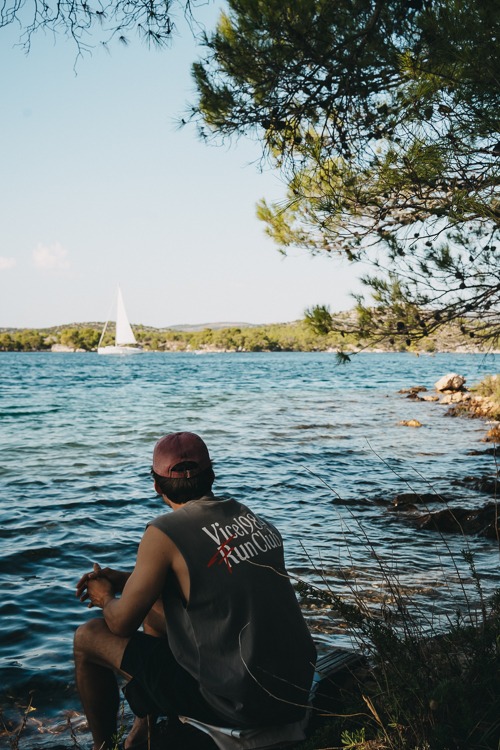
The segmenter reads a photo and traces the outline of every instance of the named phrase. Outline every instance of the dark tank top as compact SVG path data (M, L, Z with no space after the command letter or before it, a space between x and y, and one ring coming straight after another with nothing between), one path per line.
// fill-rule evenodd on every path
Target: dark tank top
M174 542L186 561L190 578L190 599L185 602L173 573L169 572L163 593L169 644L177 661L198 681L202 695L211 706L233 726L263 726L291 722L300 718L306 710L316 656L315 647L301 613L293 588L285 571L282 538L275 527L235 501L206 497L185 504L182 508L156 518L151 524L161 530Z

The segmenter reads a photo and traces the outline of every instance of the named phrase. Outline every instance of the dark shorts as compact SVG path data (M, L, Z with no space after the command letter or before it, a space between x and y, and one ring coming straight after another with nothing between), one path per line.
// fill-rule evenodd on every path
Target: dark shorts
M125 650L120 668L133 678L124 688L124 694L135 716L143 717L149 714L172 717L182 715L197 719L203 722L221 726L227 726L227 721L211 708L201 694L196 680L175 660L166 638L158 638L137 631L131 638Z

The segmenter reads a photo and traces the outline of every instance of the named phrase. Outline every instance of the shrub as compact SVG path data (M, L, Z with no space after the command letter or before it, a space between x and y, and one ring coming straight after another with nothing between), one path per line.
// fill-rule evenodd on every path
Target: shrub
M484 597L479 576L470 553L464 550L463 555L470 568L476 595L480 602L478 610L470 607L471 595L464 590L465 608L457 611L445 632L437 632L407 599L392 574L384 571L385 584L389 587L393 604L389 608L386 604L378 611L367 607L359 592L352 590L352 601L347 601L331 591L300 583L299 591L307 597L319 598L336 616L340 616L349 628L358 647L367 657L370 668L351 695L343 694L342 716L330 728L346 748L389 750L498 750L500 737L500 589L487 602ZM322 736L312 737L312 746L322 747L326 729L322 728ZM330 735L330 748L335 739Z

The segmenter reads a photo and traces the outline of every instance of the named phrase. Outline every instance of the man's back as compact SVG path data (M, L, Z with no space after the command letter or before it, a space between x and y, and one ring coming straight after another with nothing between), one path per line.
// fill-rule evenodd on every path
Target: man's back
M185 561L189 572L189 602L182 594L176 576L168 575L163 594L169 644L176 659L198 682L204 699L232 725L245 726L283 723L296 720L304 713L314 670L315 649L284 567L282 538L276 528L235 501L206 497L188 502L180 509L157 518L151 524L165 533L175 544Z

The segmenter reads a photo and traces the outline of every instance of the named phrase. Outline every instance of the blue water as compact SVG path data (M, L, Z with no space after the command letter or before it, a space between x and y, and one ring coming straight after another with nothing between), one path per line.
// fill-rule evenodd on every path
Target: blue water
M288 567L294 576L324 585L349 598L355 590L374 608L391 597L380 566L397 576L399 584L435 624L455 609L471 579L460 552L468 543L487 590L496 585L499 557L496 541L417 531L403 517L386 506L398 492L443 493L454 505L479 505L491 499L454 482L468 476L492 475L496 469L491 455L468 456L470 449L482 450L486 427L481 420L447 418L441 404L411 402L397 391L415 385L431 386L443 374L453 371L463 374L471 385L500 369L500 356L460 355L359 354L346 366L338 366L332 354L149 354L128 358L99 357L94 354L10 353L0 354L0 538L0 705L8 708L32 696L38 722L80 708L74 689L71 650L73 629L94 615L74 598L75 582L94 562L130 570L146 521L165 510L152 488L149 472L153 444L165 431L188 430L200 433L209 445L215 464L217 494L236 497L275 522L285 537ZM304 610L320 648L332 643L349 646L349 637L341 621L309 603ZM415 418L424 424L419 430L400 426L399 421Z

